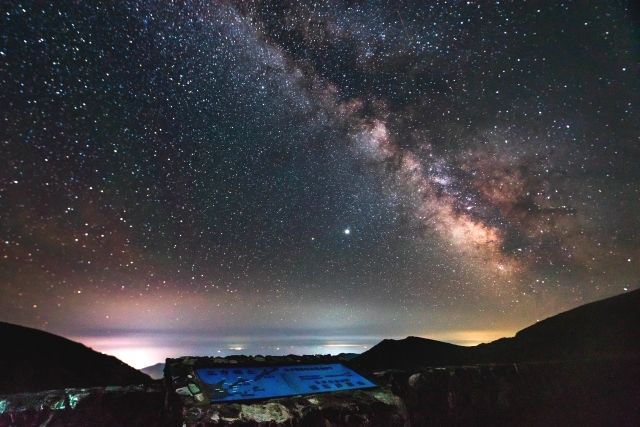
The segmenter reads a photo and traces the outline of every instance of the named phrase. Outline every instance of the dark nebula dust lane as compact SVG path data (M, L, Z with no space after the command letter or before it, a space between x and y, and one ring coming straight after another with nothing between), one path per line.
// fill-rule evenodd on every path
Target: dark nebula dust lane
M0 5L0 320L42 328L76 338L139 366L178 353L252 351L266 353L359 351L383 337L418 335L462 343L475 343L503 336L561 310L638 287L640 211L640 80L637 14L624 2L493 2L359 2L233 1L11 2Z

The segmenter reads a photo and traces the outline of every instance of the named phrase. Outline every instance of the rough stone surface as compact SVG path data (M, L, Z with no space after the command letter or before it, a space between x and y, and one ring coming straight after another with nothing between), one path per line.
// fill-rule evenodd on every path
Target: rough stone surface
M194 407L184 408L182 421L184 426L212 426L216 425L237 426L270 426L275 425L298 426L342 426L347 425L370 426L406 426L406 415L402 413L400 400L388 391L379 391L359 390L350 392L332 393L301 397L284 398L249 404L232 403L228 404L215 404L204 407Z
M638 359L573 362L569 363L545 363L465 366L434 368L426 368L419 371L385 371L377 373L379 382L387 384L405 404L411 426L438 425L514 425L543 426L547 425L616 426L640 426L640 364Z
M27 427L31 426L52 427L76 427L81 426L104 427L118 426L122 427L147 426L163 426L168 425L162 410L163 394L161 384L153 385L95 387L89 388L72 388L31 393L0 395L0 427Z
M79 388L7 395L0 395L0 427L44 426L48 427L71 426L160 426L245 426L310 426L314 427L351 426L427 426L432 425L455 426L546 426L550 425L609 426L640 426L640 359L620 359L616 360L597 360L566 363L544 363L434 367L409 370L387 370L375 373L375 378L382 388L350 391L249 402L211 405L208 401L198 402L191 396L181 396L161 385L143 386ZM190 358L178 364L187 373L198 363L198 359ZM288 358L287 363L294 363L296 358ZM220 363L238 364L237 360Z
M372 373L382 388L278 399L248 404L201 404L188 397L180 396L176 405L176 420L186 426L211 426L215 425L248 426L287 425L334 426L348 425L364 426L491 425L526 425L530 426L567 425L597 426L612 425L625 426L640 425L640 361L634 358L626 359L592 360L565 362L434 367L408 370L388 370ZM294 363L296 358L287 358L287 363ZM278 358L272 358L269 362L276 363Z

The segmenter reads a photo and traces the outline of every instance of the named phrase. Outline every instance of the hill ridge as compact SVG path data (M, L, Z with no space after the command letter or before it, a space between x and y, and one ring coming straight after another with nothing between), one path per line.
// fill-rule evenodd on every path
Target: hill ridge
M405 368L420 366L438 366L462 364L528 362L544 361L586 359L584 358L633 357L640 356L640 288L633 291L585 304L544 319L518 331L513 337L506 337L490 342L467 347L431 339L412 336L399 340L385 339L353 360L354 365L369 369Z
M116 385L147 384L151 381L149 377L113 356L100 353L80 343L46 331L5 322L0 322L0 340L3 344L3 350L0 354L0 369L3 373L0 377L0 393L28 392L62 388Z

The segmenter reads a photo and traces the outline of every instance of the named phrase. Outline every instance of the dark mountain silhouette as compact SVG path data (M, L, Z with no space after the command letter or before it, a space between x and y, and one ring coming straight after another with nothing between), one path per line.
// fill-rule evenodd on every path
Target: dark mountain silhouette
M368 369L402 369L417 366L435 366L454 365L464 363L467 359L468 348L440 341L411 336L401 340L385 339L350 362L356 366Z
M95 351L81 344L47 332L7 323L0 322L0 342L2 346L0 353L0 393L9 393L26 392L73 387L140 384L150 383L151 379L146 375L115 358Z
M352 363L356 366L371 370L382 369L404 369L412 367L489 363L543 362L594 359L640 357L640 289L621 295L584 305L541 321L520 331L512 338L503 338L493 342L472 347L465 347L418 337L410 337L400 340L384 340L354 359Z

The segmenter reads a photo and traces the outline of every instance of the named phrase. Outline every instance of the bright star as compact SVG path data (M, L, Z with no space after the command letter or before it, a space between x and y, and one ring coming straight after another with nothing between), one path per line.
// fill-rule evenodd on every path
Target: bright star
M346 235L349 235L351 232L350 228L346 228L344 231L345 236Z

